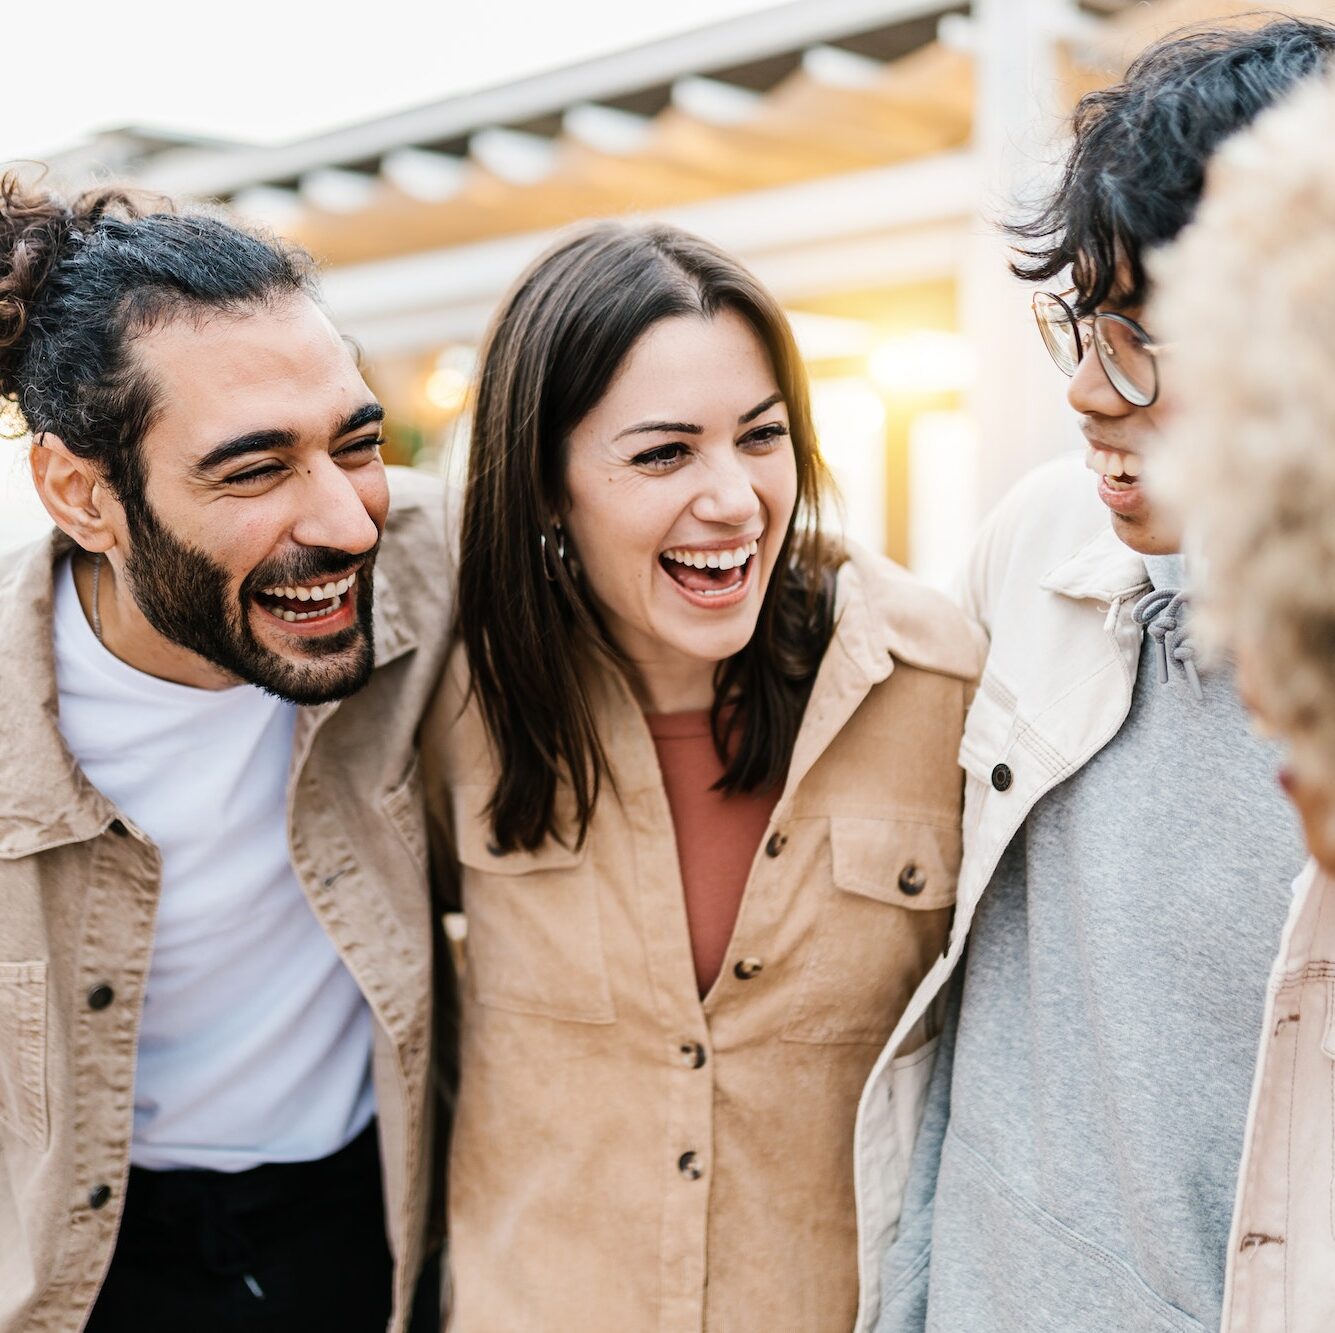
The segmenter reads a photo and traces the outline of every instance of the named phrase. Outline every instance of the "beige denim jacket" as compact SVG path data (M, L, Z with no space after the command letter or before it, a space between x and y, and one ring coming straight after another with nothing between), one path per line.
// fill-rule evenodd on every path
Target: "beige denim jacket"
M702 1003L696 986L671 817L650 733L624 679L599 676L594 705L612 770L583 849L548 842L535 853L493 854L485 810L496 768L475 702L466 703L466 669L457 657L422 735L428 804L449 826L442 856L455 858L468 928L459 1103L449 1171L453 1333L753 1333L757 1330L848 1333L857 1303L852 1137L858 1093L878 1051L947 937L959 866L962 776L955 760L982 642L960 612L885 559L855 553L839 572L836 626L801 726L786 784L753 864L723 971Z
M1322 1333L1335 1328L1335 881L1312 862L1296 882L1294 900L1270 983L1230 1241L1222 1327L1225 1333Z
M137 1036L161 883L157 849L82 775L60 737L52 640L53 567L70 545L58 534L0 561L0 1194L0 1333L76 1333L86 1321L112 1256L128 1171ZM365 690L343 702L300 710L287 797L293 866L314 910L370 1004L375 1021L373 1059L391 1248L396 1257L392 1330L402 1330L419 1269L437 1173L432 1158L436 1092L431 1074L433 929L415 728L441 674L449 606L441 487L429 478L391 470L392 509L376 571L375 674ZM95 988L111 987L111 1003L89 1003Z

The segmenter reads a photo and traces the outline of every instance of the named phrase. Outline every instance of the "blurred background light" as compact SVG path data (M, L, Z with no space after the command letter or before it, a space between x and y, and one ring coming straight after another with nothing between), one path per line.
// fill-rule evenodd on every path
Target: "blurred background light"
M890 338L874 349L868 359L869 371L876 384L887 393L898 395L926 395L964 391L972 383L976 368L973 350L967 339L958 333L922 330Z

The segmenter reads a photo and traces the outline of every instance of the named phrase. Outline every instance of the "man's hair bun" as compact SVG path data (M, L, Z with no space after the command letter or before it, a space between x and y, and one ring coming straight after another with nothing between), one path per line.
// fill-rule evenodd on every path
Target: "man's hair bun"
M9 396L19 392L14 373L22 357L28 326L55 269L72 244L80 244L104 216L112 214L131 219L139 212L128 196L115 189L88 191L68 204L54 193L25 182L18 171L12 170L0 175L0 395Z

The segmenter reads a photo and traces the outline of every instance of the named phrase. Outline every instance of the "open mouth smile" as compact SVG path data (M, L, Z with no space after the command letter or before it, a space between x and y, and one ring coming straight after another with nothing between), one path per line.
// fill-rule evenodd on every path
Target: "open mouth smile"
M758 540L750 540L728 548L670 548L659 555L659 564L676 589L692 604L713 609L732 605L744 598L750 586L758 547Z
M352 598L348 596L358 577L355 572L336 580L306 585L280 585L259 590L254 596L254 601L267 615L289 627L300 625L323 629L341 627L341 621L351 616Z

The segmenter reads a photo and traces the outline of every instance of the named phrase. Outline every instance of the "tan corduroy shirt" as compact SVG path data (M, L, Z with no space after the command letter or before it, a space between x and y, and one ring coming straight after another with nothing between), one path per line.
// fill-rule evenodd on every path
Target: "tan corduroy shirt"
M158 851L81 773L60 738L52 638L53 570L70 543L57 535L0 562L0 1076L0 1333L74 1333L83 1327L112 1257L128 1171L137 1034L152 946L160 880ZM393 505L375 575L375 672L370 685L349 700L300 710L287 794L293 867L314 910L368 1001L375 1021L373 1065L391 1247L395 1255L393 1331L403 1330L422 1258L437 1173L431 1161L436 1092L431 1073L433 932L415 728L441 674L450 604L440 484L415 474L391 475Z
M441 856L455 858L468 926L460 1099L451 1156L450 1240L454 1333L756 1333L847 1333L858 1303L852 1155L855 1108L866 1074L912 992L946 942L959 862L962 776L956 760L965 708L981 658L979 640L959 612L886 560L855 553L839 574L836 628L807 708L785 786L753 864L723 970L703 1002L698 996L671 817L649 730L624 680L602 678L595 689L598 720L612 770L583 849L573 852L551 841L536 852L494 856L483 812L496 770L476 705L463 706L466 669L457 657L422 735L428 806L447 822Z

